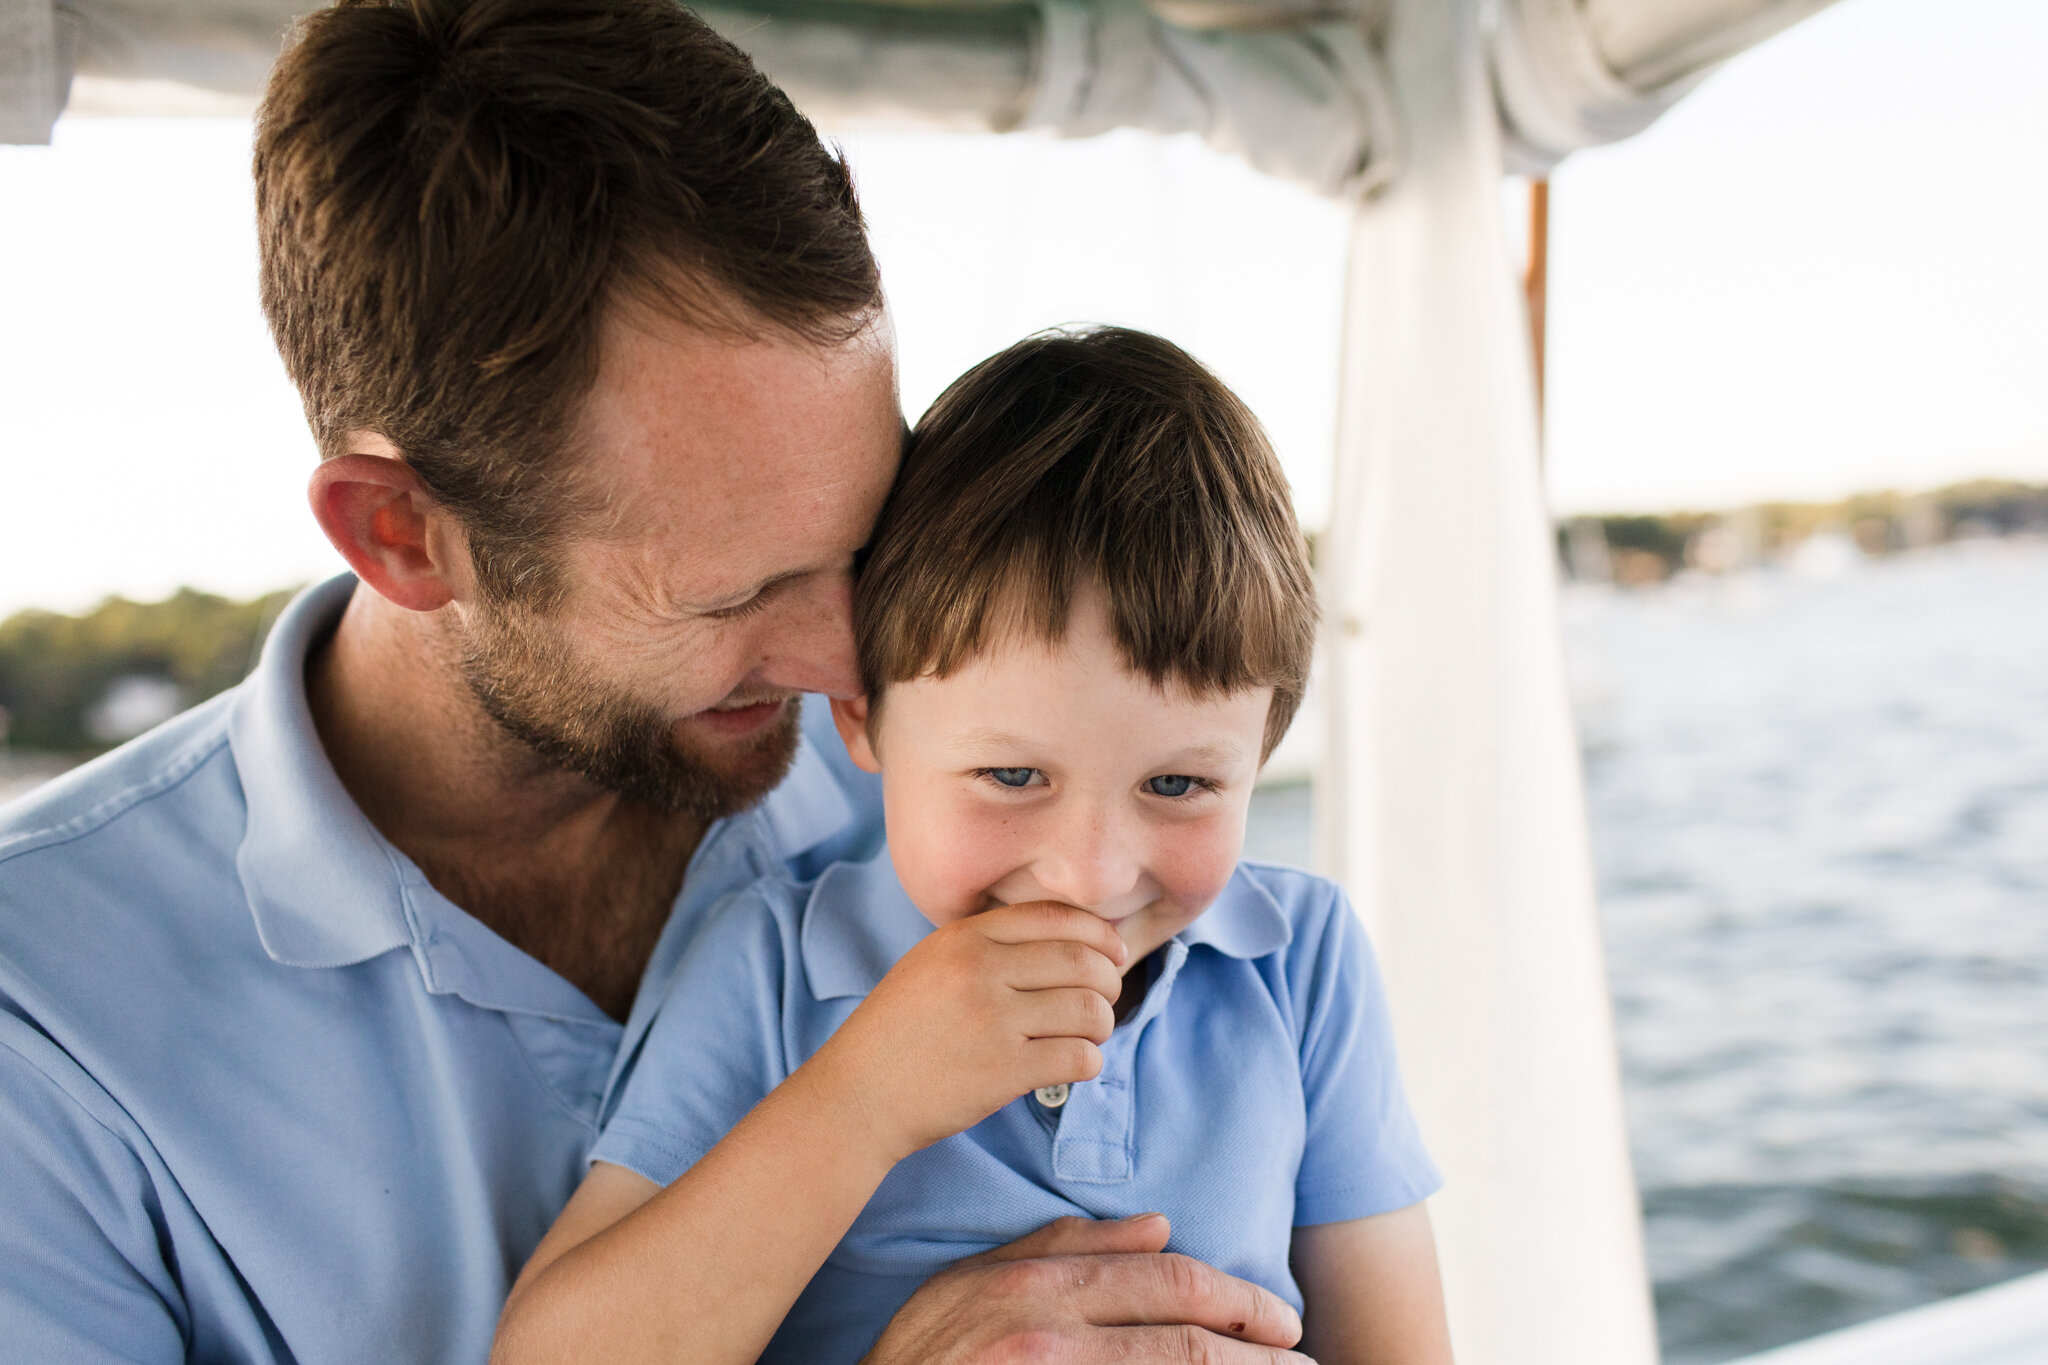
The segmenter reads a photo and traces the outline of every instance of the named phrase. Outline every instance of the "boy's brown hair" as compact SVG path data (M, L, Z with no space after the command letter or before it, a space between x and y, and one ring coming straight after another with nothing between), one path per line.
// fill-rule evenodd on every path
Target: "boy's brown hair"
M880 302L879 279L848 172L786 98L742 53L674 0L345 0L302 21L272 74L258 118L254 159L263 305L324 457L343 453L350 431L374 431L396 446L436 498L465 524L485 593L545 604L556 586L548 545L580 506L573 465L575 420L595 375L604 314L629 298L705 326L753 333L772 327L826 345L851 337Z
M1172 343L1140 331L1104 328L1037 334L972 368L935 401L916 429L861 569L854 608L860 663L868 695L879 702L887 685L929 674L947 677L1006 630L1019 629L1052 643L1063 637L1075 591L1092 582L1105 592L1113 635L1128 667L1160 685L1174 683L1201 694L1272 686L1262 759L1280 741L1299 706L1313 651L1317 610L1307 557L1280 465L1254 415L1217 377Z

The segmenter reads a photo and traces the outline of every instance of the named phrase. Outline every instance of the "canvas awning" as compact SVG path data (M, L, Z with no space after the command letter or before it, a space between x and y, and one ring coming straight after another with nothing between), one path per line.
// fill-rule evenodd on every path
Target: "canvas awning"
M1081 137L1120 127L1195 133L1263 170L1330 192L1369 190L1396 172L1401 138L1379 55L1387 5L1378 0L1348 6L1309 0L722 0L703 13L744 47L814 116L830 125L885 124L999 131L1030 127ZM1512 165L1537 170L1578 149L1641 130L1717 62L1821 7L1830 0L1497 0L1487 35L1495 96ZM191 89L253 97L303 0L0 0L0 141L44 142L70 94L74 72L127 112L179 112Z

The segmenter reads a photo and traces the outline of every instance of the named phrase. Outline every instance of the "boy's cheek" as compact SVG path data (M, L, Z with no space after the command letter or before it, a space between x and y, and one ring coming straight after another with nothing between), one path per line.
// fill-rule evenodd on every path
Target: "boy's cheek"
M892 816L890 830L891 854L899 879L915 905L941 924L982 910L988 889L1014 868L1016 861L1007 858L1005 833L999 822L952 819L908 818L900 822Z
M1228 884L1235 864L1227 864L1219 868L1202 868L1199 875L1183 878L1176 884L1168 884L1168 891L1173 900L1191 911L1189 918L1193 918L1210 905Z
M1160 851L1160 860L1155 866L1155 877L1174 900L1184 905L1205 907L1225 888L1234 872L1242 849L1243 823L1220 817L1215 823L1187 829Z

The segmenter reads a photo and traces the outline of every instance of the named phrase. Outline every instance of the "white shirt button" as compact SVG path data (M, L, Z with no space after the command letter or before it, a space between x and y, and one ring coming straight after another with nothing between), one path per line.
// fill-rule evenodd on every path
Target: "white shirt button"
M1071 1087L1068 1082L1037 1088L1033 1093L1037 1101L1046 1108L1057 1109L1063 1106L1069 1099Z

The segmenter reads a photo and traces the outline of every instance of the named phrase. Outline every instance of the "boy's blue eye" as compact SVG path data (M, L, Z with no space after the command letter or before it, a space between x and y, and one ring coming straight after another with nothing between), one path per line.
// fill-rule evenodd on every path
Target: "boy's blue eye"
M1176 798L1187 795L1198 787L1196 779L1183 775L1163 775L1150 778L1145 785L1150 793L1161 797Z
M990 777L1001 785L1013 788L1021 788L1029 785L1034 769L1027 768L994 768L985 770Z

